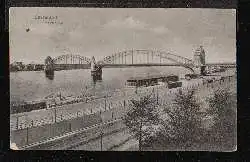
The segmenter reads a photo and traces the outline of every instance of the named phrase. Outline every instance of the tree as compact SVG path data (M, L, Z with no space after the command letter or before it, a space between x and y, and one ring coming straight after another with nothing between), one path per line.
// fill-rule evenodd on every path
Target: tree
M171 138L175 145L181 147L186 148L191 146L192 144L200 139L203 131L201 123L202 121L202 114L200 110L201 106L200 105L197 101L195 97L195 92L194 90L190 90L186 91L179 90L176 95L174 99L174 101L172 105L168 105L165 107L165 111L167 114L167 116L165 120L166 121L164 125L165 127L165 135L167 138Z
M209 106L208 113L214 117L214 124L212 127L212 133L211 137L214 137L214 141L219 145L221 146L226 145L228 148L228 146L233 147L235 147L231 145L235 142L232 140L236 139L236 96L233 96L232 92L231 94L228 88L219 88L214 91L212 96L207 99Z
M232 95L229 90L230 89L224 88L219 88L214 91L212 96L207 99L207 100L209 104L209 108L207 112L212 115L216 115L215 117L217 122L222 119L230 113L232 109L231 110L233 102Z
M139 99L134 99L130 100L130 109L125 116L124 121L125 125L129 128L130 132L133 133L138 140L139 142L139 152L140 150L141 152L143 143L151 136L153 136L159 127L159 113L158 115L157 110L156 99L151 95L153 94L148 94L144 96L140 96Z

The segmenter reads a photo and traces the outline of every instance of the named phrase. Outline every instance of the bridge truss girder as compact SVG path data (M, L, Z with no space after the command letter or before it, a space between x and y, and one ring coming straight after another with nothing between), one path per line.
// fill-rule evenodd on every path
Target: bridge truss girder
M53 59L53 63L56 64L89 64L91 63L91 59L83 56L78 55L74 55L69 54L65 55L62 55L57 57Z

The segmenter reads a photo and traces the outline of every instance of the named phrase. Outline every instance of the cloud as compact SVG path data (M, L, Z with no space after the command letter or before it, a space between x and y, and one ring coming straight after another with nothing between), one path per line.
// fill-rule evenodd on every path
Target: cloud
M158 34L162 34L169 33L169 29L167 29L167 28L163 26L158 26L160 27L155 27L151 29L152 31Z
M145 23L135 19L134 18L130 16L130 17L125 18L125 20L112 20L109 22L105 24L104 23L104 27L109 28L123 28L138 29L145 29L147 25L146 23L145 25Z
M112 20L106 24L105 23L104 28L115 29L113 28L120 29L128 29L139 30L152 32L156 34L165 34L170 32L169 29L163 26L156 26L150 25L142 21L138 20L131 16L130 17L126 17L126 18L122 20L123 19L117 20Z

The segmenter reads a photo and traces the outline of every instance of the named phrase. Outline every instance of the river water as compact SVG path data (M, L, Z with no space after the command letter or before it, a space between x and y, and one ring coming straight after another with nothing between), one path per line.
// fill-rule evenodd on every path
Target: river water
M66 71L55 71L54 76L51 78L46 77L44 71L28 71L16 72L10 73L10 98L11 102L17 102L30 101L42 99L50 94L59 92L59 91L64 93L67 95L79 96L84 89L89 89L93 90L97 92L101 92L107 90L107 89L112 90L122 88L125 86L125 83L128 78L138 76L143 76L163 74L165 75L172 74L178 75L183 74L190 73L188 70L182 67L132 67L130 68L103 68L102 80L95 82L90 74L90 69L64 70Z

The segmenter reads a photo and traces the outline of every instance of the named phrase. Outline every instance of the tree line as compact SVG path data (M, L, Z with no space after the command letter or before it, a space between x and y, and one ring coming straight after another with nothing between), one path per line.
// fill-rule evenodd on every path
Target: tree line
M214 90L211 96L206 97L205 101L199 101L195 95L197 91L193 90L187 90L185 91L180 89L176 94L173 102L162 106L158 105L155 95L152 93L141 96L137 99L132 99L130 102L130 110L124 118L124 122L134 136L139 142L139 150L201 150L232 151L236 149L236 98L235 94L231 93L228 88L219 88ZM205 126L204 124L207 117L209 122L210 126Z

